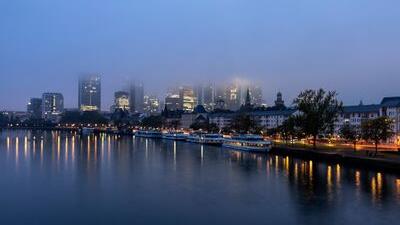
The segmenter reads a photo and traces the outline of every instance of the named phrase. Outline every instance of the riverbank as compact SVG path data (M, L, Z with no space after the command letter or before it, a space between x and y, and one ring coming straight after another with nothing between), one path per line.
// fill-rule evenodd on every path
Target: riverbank
M342 149L334 150L313 150L301 148L294 148L286 146L274 146L270 153L278 155L288 155L293 156L298 158L307 159L319 160L327 162L345 164L349 166L355 167L359 167L378 170L386 171L395 173L400 174L400 152L378 152L377 156L368 156L368 151L362 151L340 150Z

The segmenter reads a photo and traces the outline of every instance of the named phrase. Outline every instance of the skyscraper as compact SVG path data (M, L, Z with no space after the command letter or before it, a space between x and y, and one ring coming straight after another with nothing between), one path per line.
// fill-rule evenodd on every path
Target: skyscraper
M232 84L226 88L225 101L228 108L228 109L233 110L238 110L243 103L242 100L242 93L241 86L237 84Z
M196 99L194 93L193 88L186 86L182 87L180 87L179 92L179 96L182 102L182 104L181 105L183 110L188 112L192 112L194 108L196 103Z
M114 93L114 99L115 109L129 110L130 109L129 92L119 91Z
M131 112L136 113L142 113L144 110L144 87L142 83L133 83L135 82L131 83L129 93L130 91L130 106Z
M100 76L96 75L85 75L80 77L79 81L78 106L81 112L82 111L100 111L101 109L101 81Z
M40 119L42 116L42 99L40 98L31 98L27 106L27 111L29 115L30 118L36 119Z
M62 94L60 93L43 93L42 98L42 117L43 119L47 119L54 120L54 119L62 114L64 110L64 99Z
M165 99L165 108L166 108L171 111L172 110L181 110L182 108L182 101L179 95L180 94L169 94Z
M262 105L263 103L263 98L262 91L261 87L257 86L251 86L249 87L251 99L253 105L257 107Z
M215 106L214 101L214 89L213 85L209 84L207 85L199 84L201 85L196 85L194 89L194 95L196 99L197 100L196 105L203 105L205 109L209 111L213 110L214 106Z
M148 95L144 96L144 111L149 114L154 114L159 112L160 110L160 103L159 99L155 96L146 96Z

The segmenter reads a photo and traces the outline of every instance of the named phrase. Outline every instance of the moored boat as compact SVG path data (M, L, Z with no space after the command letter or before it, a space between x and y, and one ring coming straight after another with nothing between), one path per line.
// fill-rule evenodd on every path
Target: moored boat
M240 135L238 136L234 136L231 138L225 138L224 140L223 147L244 151L255 152L269 152L271 148L272 144L270 141L265 141L262 136L256 135Z
M169 131L171 132L163 133L162 136L163 139L172 140L185 141L187 139L188 135L183 132L179 131Z
M213 133L193 133L189 135L186 140L189 142L202 144L213 145L222 145L223 141L223 137L221 134Z
M153 138L162 138L162 133L160 131L154 130L139 130L135 133L135 137Z

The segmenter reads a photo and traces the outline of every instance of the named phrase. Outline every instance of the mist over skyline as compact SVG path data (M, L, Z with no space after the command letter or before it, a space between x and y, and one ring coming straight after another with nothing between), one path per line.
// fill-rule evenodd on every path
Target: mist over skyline
M130 79L143 82L146 94L154 94L162 97L169 87L185 84L190 85L200 82L218 84L227 82L236 78L245 79L262 86L265 103L272 104L277 91L281 91L287 104L301 91L308 88L323 88L337 91L345 104L356 104L362 99L365 104L377 103L385 96L400 96L400 43L400 2L394 0L380 1L364 0L344 1L293 0L271 1L222 0L218 1L149 0L144 2L128 1L55 1L47 0L25 1L0 1L0 110L25 110L30 97L40 97L43 92L59 92L63 94L66 108L76 108L78 103L78 77L83 73L96 73L102 76L102 108L107 110L112 103L114 92L123 89Z

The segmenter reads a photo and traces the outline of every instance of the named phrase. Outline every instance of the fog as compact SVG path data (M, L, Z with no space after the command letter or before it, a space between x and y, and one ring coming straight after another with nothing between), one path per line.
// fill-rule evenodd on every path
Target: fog
M357 104L361 99L365 103L378 103L383 96L400 95L400 68L398 64L400 60L400 2L393 0L382 1L364 0L345 1L295 0L269 1L221 0L185 1L181 0L115 1L54 1L48 0L20 1L0 1L0 110L24 110L29 98L39 96L44 92L60 92L64 95L66 108L77 107L78 76L83 73L96 73L102 76L102 87L103 109L108 109L111 104L114 92L124 88L129 80L143 81L146 93L163 96L168 87L185 84L208 83L221 84L239 78L261 85L266 103L272 103L277 91L282 91L286 102L290 102L302 89L322 87L331 90L337 90L341 99L347 104Z

